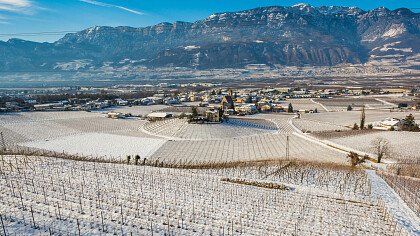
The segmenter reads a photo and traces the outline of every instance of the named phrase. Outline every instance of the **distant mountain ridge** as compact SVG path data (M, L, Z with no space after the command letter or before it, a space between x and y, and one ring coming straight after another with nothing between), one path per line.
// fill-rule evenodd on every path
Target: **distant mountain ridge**
M419 61L420 45L420 14L404 8L397 9L392 11L385 8L364 11L355 7L315 7L305 4L300 4L289 7L278 6L257 8L243 11L213 14L207 18L193 23L186 22L162 23L152 26L139 28L127 27L94 27L66 35L55 43L38 43L16 39L12 39L6 42L0 41L0 71L86 70L110 66L115 67L142 65L149 67L164 67L173 66L203 69L218 68L240 68L250 64L258 64L296 66L329 66L344 63L360 64L372 60L391 59L398 61L412 60Z

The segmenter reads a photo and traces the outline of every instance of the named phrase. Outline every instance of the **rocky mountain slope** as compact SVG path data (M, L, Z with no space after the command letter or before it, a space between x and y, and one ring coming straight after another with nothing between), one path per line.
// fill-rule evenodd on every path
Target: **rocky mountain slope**
M358 64L376 60L391 59L398 62L412 60L419 62L420 44L420 14L403 8L391 11L385 8L379 8L367 12L355 7L313 7L304 3L289 7L266 7L237 12L214 14L205 19L192 23L185 22L165 23L143 28L121 27L94 27L76 33L68 34L55 43L39 43L13 39L6 42L0 41L0 71L84 70L107 67L121 67L135 65L142 65L150 67L159 67L176 66L202 69L217 68L239 68L251 64L258 64L294 66L325 66L346 63Z

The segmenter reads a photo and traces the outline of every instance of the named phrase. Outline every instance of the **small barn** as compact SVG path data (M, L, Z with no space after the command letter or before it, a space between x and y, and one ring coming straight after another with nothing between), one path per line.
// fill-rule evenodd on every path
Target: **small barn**
M154 112L156 113L149 113L151 114L147 115L147 119L150 121L158 121L167 119L172 117L172 114L170 113L158 112Z

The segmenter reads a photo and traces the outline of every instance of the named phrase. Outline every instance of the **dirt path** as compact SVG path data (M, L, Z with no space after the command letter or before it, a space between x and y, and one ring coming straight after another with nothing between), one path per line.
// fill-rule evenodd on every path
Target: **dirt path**
M327 107L320 103L315 101L312 99L309 100L315 104L317 104L321 106L326 112L330 112L330 111Z

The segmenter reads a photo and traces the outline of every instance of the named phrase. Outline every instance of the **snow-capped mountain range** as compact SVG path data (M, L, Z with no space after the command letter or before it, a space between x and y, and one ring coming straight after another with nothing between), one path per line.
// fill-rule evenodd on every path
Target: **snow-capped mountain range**
M205 19L193 23L185 22L163 23L143 28L123 27L94 27L66 35L55 43L41 43L12 39L6 42L0 41L0 71L84 70L103 67L105 65L120 67L128 65L143 65L149 67L160 67L177 66L202 69L217 68L240 68L250 64L258 64L296 66L325 66L346 63L360 64L374 60L391 59L398 62L412 60L419 62L420 48L420 14L404 8L393 10L382 8L366 11L353 7L315 7L305 4L300 4L289 7L264 7L244 11L213 14Z

